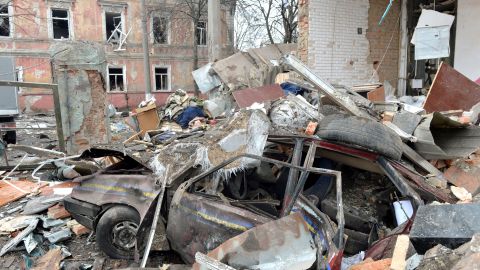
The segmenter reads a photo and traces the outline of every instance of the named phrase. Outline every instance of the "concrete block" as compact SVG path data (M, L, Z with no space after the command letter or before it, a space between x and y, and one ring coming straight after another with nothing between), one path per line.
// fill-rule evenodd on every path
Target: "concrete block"
M410 238L418 254L423 254L429 249L438 244L451 248L455 248L466 242L470 241L474 234L480 232L480 215L473 213L480 213L480 204L458 204L454 205L436 205L420 206L417 212L410 234Z

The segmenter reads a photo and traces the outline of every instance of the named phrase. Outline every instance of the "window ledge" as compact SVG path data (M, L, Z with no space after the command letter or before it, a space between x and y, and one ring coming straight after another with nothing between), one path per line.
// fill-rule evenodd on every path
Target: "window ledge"
M128 93L126 90L122 91L113 91L107 90L107 94L111 93L112 94L119 94L124 93L124 94Z
M176 91L170 90L152 90L152 93L172 93Z

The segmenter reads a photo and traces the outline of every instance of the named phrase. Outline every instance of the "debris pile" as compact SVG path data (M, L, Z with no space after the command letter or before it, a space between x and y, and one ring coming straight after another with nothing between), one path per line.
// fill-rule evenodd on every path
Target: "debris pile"
M478 264L480 223L480 200L480 137L478 102L472 93L468 101L452 100L440 93L453 92L440 79L459 75L451 68L443 64L426 98L403 97L392 99L388 85L368 85L351 88L332 85L316 75L283 46L250 50L207 65L192 73L203 95L200 99L180 89L171 94L163 107L157 107L154 100L146 100L115 129L132 131L119 146L96 146L75 157L55 156L55 152L27 149L49 156L48 164L55 164L57 179L73 179L61 184L69 187L49 187L53 194L27 197L26 204L1 212L6 217L0 221L0 230L13 237L0 254L16 249L25 249L26 254L39 254L41 247L50 246L35 263L40 266L48 255L58 262L67 255L61 243L72 237L91 231L99 248L111 258L134 260L143 267L157 255L150 251L171 250L189 267L196 269L464 269ZM478 86L465 82L462 87L476 93ZM30 187L3 180L23 190ZM164 269L175 269L173 264L164 264ZM67 220L71 214L77 224ZM23 195L9 200L20 200Z

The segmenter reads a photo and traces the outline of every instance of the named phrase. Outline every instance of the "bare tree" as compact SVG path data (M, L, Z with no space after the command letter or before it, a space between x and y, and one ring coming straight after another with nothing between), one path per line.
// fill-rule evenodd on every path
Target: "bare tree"
M298 23L298 0L284 0L280 5L280 14L282 18L283 28L283 43L293 43L297 42L298 33L297 29Z
M241 33L240 37L236 41L236 47L243 49L247 47L252 47L282 42L285 43L293 43L297 41L298 11L298 0L238 0L237 7L237 12L235 30L237 34Z
M234 31L235 35L234 39L235 43L235 50L244 50L251 47L256 47L258 41L263 39L263 29L264 25L263 20L256 16L257 14L252 10L252 6L244 1L239 1L236 8L234 24Z

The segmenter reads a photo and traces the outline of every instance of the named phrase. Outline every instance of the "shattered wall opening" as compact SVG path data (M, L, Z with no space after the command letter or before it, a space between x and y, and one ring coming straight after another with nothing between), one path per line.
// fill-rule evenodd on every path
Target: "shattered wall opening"
M51 12L52 22L53 38L56 39L69 39L70 37L70 22L69 11L66 9L52 9Z
M152 26L154 41L155 44L168 44L168 36L169 38L168 30L168 26L169 22L168 19L169 18L156 16L152 18Z
M9 7L6 3L5 5L0 5L0 36L9 37L10 35L10 26Z
M113 12L105 12L105 23L106 39L113 43L117 43L119 41L120 37L119 32L115 31L118 27L120 31L123 31L123 24L121 16L121 13ZM113 39L112 37L113 34Z
M207 22L205 21L198 21L196 28L196 33L197 45L207 45Z

